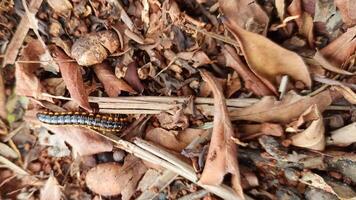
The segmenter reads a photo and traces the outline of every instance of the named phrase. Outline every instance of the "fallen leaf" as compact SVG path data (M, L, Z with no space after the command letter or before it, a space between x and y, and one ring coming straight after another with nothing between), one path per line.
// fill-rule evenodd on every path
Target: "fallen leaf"
M141 93L144 91L144 86L141 82L141 81L138 76L137 67L137 66L136 62L131 62L127 67L127 71L124 78L127 83L134 88L136 92Z
M262 33L263 35L267 34L267 30L269 21L269 19L267 15L259 5L256 1L242 0L219 0L219 6L223 14L231 21L233 21L239 26L246 30L257 33Z
M108 57L108 53L114 53L119 46L119 41L118 36L115 32L111 31L102 31L102 32L87 34L78 39L73 45L71 51L71 56L76 60L78 64L84 66L88 66L100 63Z
M288 11L290 15L295 16L300 16L294 20L299 28L302 27L303 23L303 21L301 17L303 13L302 8L302 4L301 0L292 0L292 1L288 7L287 8Z
M94 71L100 81L104 86L105 91L108 95L110 97L117 97L121 92L122 91L127 91L127 92L135 94L136 92L134 89L123 80L116 77L114 72L111 71L109 66L104 63L100 63L102 64L98 64L94 65Z
M276 87L276 77L279 75L288 75L296 81L300 81L310 88L312 83L308 69L303 60L300 56L293 52L285 49L279 46L268 39L260 35L250 32L246 31L237 25L236 22L227 19L223 22L235 37L239 44L242 50L249 67L254 73L260 77L263 77L262 81L267 85L273 85L269 87Z
M40 81L35 74L35 71L41 66L37 63L16 63L15 66L16 68L15 73L15 77L17 81L16 83L15 92L18 95L32 97L39 100L45 100L53 102L51 98L42 96L42 93L46 92L45 88L41 85ZM36 61L40 60L39 56L45 52L40 42L36 40L31 40L27 45L21 52L20 60Z
M306 129L301 132L294 135L290 138L292 141L292 145L320 151L324 150L325 146L325 129L322 116L316 105L313 105L307 109L300 117L297 122L296 127L299 127L308 122L310 124Z
M217 81L209 72L205 71L201 71L201 75L204 80L208 83L212 90L214 95L214 103L215 111L214 117L212 138L210 143L209 150L205 166L200 179L199 182L203 184L212 185L220 185L222 182L226 174L229 173L232 175L231 178L232 186L236 193L236 195L242 199L244 199L244 197L240 181L240 174L238 166L237 153L237 147L235 143L230 139L235 136L230 119L229 118L225 100L222 90Z
M60 134L55 134L53 135L49 134L47 129L42 128L39 132L38 137L39 144L43 146L48 146L47 152L48 150L48 155L55 157L61 157L70 156L71 151L69 149L65 143L65 141L63 137L60 137Z
M348 29L348 30L335 40L322 49L321 48L320 52L329 62L335 66L341 66L353 55L356 50L356 26L354 27Z
M281 101L277 101L275 97L269 96L264 97L258 102L248 107L244 108L240 108L230 112L231 120L246 120L258 122L269 122L284 123L288 123L297 118L307 109L311 106L315 104L317 105L320 112L323 112L327 106L331 104L333 100L333 98L329 90L326 90L312 97L306 96L300 96L293 92L289 92Z
M322 177L316 174L309 171L305 172L302 172L302 177L298 180L301 182L307 185L323 190L329 193L331 193L337 196L337 195L333 189L332 188L332 187L327 184Z
M146 140L151 141L173 151L180 152L190 144L195 138L203 136L203 135L208 134L207 130L201 129L193 129L189 128L183 131L177 132L179 131L172 131L174 130L169 131L162 128L154 128L147 132L145 138Z
M234 94L241 89L241 82L239 77L236 72L232 72L234 73L228 75L226 86L226 90L225 93L227 98L229 98Z
M330 71L341 74L346 75L353 75L353 73L346 71L335 66L330 63L329 62L329 61L324 58L322 54L318 51L317 50L313 58L316 62L317 62L324 68Z
M310 47L314 47L314 25L312 16L308 13L304 12L300 17L302 19L302 23L300 27L299 26L299 31L307 40Z
M70 59L63 51L58 48L54 46L52 46L51 50L55 57L58 62L59 60L58 64L60 68L61 74L64 81L71 96L71 98L83 108L88 111L91 112L92 110L89 104L88 97L88 95L85 88L82 76L80 69L80 67L77 63L67 62L60 62L60 60L68 60Z
M350 27L356 25L356 15L354 11L356 10L356 5L354 1L352 0L335 0L334 3L335 5L339 10L344 23Z
M191 64L195 67L197 67L208 64L211 64L212 62L209 58L205 53L206 52L200 51L194 51L190 52L180 52L177 54L176 55L177 57L185 60L190 61L194 64Z
M225 45L222 51L225 57L226 66L228 66L234 69L241 77L244 81L245 85L246 88L250 90L254 93L259 96L264 96L268 95L277 94L277 92L274 87L268 87L268 85L266 85L253 73L250 70L241 60L236 53L236 49L235 51L231 46Z
M277 10L278 16L282 22L284 20L285 4L284 0L275 0L275 6Z
M3 143L0 142L0 155L1 155L8 158L13 159L14 159L18 158L18 154L11 148L7 145Z
M173 113L173 115L166 112L163 112L159 114L156 116L162 128L171 129L180 128L184 130L185 129L188 127L189 127L189 119L184 113L184 109L179 109L172 111Z
M64 15L70 14L68 13L74 8L68 0L47 0L47 2L52 9L53 9L56 13Z
M348 125L338 129L331 132L331 136L327 138L327 144L339 146L348 146L356 142L356 122L355 122Z
M267 123L264 123L260 124L245 124L237 127L240 133L240 136L241 140L253 139L262 135L269 135L279 137L281 137L284 133L282 126L279 124Z
M52 132L56 134L61 138L67 142L73 148L75 152L77 152L81 155L90 155L99 153L112 151L113 147L111 143L95 133L95 131L84 127L66 126L43 125Z
M86 175L85 180L87 187L92 191L98 194L105 196L112 196L120 194L122 190L122 185L118 182L118 178L122 172L122 166L116 163L105 163L97 165L95 168L90 169Z
M61 187L58 182L57 180L52 173L51 173L50 177L47 180L45 184L41 190L40 199L41 200L60 200L63 198L61 198L63 194L62 195Z
M356 104L356 93L348 87L345 86L341 84L340 85L332 86L331 89L334 90L335 90L341 94L348 102L352 104Z

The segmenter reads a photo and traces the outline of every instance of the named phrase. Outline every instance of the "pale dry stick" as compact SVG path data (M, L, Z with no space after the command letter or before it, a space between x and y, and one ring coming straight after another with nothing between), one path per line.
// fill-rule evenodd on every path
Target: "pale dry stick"
M26 171L12 162L6 158L0 155L0 163L3 163L7 168L11 170L18 175L27 176L31 175Z
M160 158L152 153L145 150L129 142L120 139L116 136L109 133L105 133L105 134L97 132L100 135L116 144L115 147L119 148L131 153L137 157L149 162L160 165L161 166L176 173L185 178L214 194L224 199L241 200L235 193L232 188L225 185L220 185L216 186L210 185L203 185L196 181L198 177L194 176L187 176L186 170L182 170L183 166L176 166L169 162ZM195 172L193 171L188 174L192 174ZM247 200L252 198L246 197ZM161 152L164 150L160 150Z

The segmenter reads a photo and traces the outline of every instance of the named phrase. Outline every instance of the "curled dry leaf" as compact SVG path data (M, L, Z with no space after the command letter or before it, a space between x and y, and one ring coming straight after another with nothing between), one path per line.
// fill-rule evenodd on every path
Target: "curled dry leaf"
M351 28L350 28L343 34L324 48L320 50L320 52L329 62L335 66L340 66L347 61L350 57L350 56L354 54L356 50L356 26Z
M131 62L127 67L127 71L124 78L127 83L134 88L136 92L141 93L142 93L144 89L144 85L141 82L141 81L138 76L137 66L136 62Z
M276 86L276 77L280 75L288 75L296 81L300 81L310 88L312 84L308 68L307 67L300 56L293 52L285 49L279 46L268 39L260 35L250 32L246 31L240 27L232 20L227 19L223 22L235 37L239 44L242 50L246 60L251 70L257 75L262 78L260 79L267 85L271 85L270 87Z
M62 194L61 187L58 182L56 178L55 178L52 173L49 178L47 180L45 184L41 190L40 200L61 200Z
M209 58L205 53L206 52L200 51L194 51L192 52L181 52L176 55L177 57L188 61L192 61L193 63L192 65L195 67L197 67L208 64L211 64L212 62Z
M220 185L222 182L226 174L229 173L232 175L231 178L232 186L236 193L236 195L242 199L244 199L244 197L240 181L240 174L238 166L237 153L237 145L230 139L235 136L230 119L229 118L225 100L222 90L217 81L210 73L206 71L202 71L201 74L203 78L208 84L211 88L213 92L214 96L214 104L215 110L213 126L213 131L208 154L204 169L201 177L199 182L203 184L214 185Z
M118 181L120 180L116 179L122 174L122 166L116 163L104 163L98 165L90 170L88 172L85 179L87 187L92 191L98 194L105 196L112 196L120 194L122 190L122 186Z
M138 182L147 170L147 169L141 160L137 158L132 155L128 155L125 159L123 167L115 163L108 163L100 164L94 168L90 170L86 176L86 183L89 189L93 191L98 194L105 196L112 196L116 195L121 194L123 200L129 200L136 190Z
M245 87L250 90L254 93L259 96L264 96L268 95L277 94L277 92L274 87L270 88L266 85L253 73L250 70L241 60L238 56L236 52L231 46L225 45L222 51L225 57L225 59L226 65L234 69L241 77L244 81L245 83Z
M74 148L73 149L81 155L90 155L105 152L112 151L112 144L97 134L96 135L95 131L87 128L81 127L67 126L63 126L45 125L45 127L54 133L57 134L70 145Z
M355 15L356 6L355 2L352 0L335 0L334 3L335 5L339 10L344 23L348 25L350 27L356 25L356 13Z
M263 33L265 36L268 27L269 19L267 15L259 5L256 1L242 0L219 0L219 5L222 12L228 19L237 23L237 25L241 27L246 30L257 33Z
M71 1L65 0L47 0L47 2L54 11L59 14L66 15L73 9L73 7L70 2Z
M238 129L240 133L240 138L244 140L249 139L255 138L262 135L269 135L278 137L282 136L284 132L282 126L279 124L267 123L263 123L261 124L247 124L239 126Z
M356 95L353 90L350 89L350 88L343 85L338 85L336 86L332 86L331 90L335 90L341 94L348 102L352 104L356 104Z
M293 92L290 92L284 97L282 101L278 101L275 97L268 96L264 97L258 102L248 107L244 108L237 109L231 112L230 113L231 119L236 120L246 120L260 122L269 122L284 123L288 123L297 118L307 109L311 106L315 104L317 105L320 112L324 111L328 105L332 104L333 98L329 90L326 90L312 97L306 96L301 96Z
M58 61L58 65L60 66L60 70L64 81L71 96L73 100L77 103L83 108L88 111L92 111L91 107L90 107L88 99L88 95L84 86L84 81L83 83L82 75L80 70L80 66L76 63L62 62L59 61L62 60L68 60L70 59L63 51L58 48L54 46L53 45L52 52Z
M322 177L316 174L309 171L305 171L307 172L302 172L302 177L298 180L301 182L307 185L323 190L329 193L331 193L337 196L337 195L331 186L326 183Z
M36 99L43 100L52 101L51 98L42 96L42 92L46 92L45 88L41 85L40 80L35 76L35 71L40 67L38 63L16 63L15 78L16 76L16 86L15 91L17 95L21 95L35 98ZM38 61L40 60L39 56L45 53L41 43L37 40L31 40L27 45L21 52L20 60L34 61Z
M347 146L351 144L356 142L356 122L353 123L338 129L331 132L331 136L327 139L327 144L341 146Z
M182 128L183 130L189 127L189 119L184 113L184 109L179 109L175 111L173 111L174 113L173 115L165 112L163 112L157 115L157 118L160 123L161 127L168 129Z
M94 65L94 69L95 73L100 81L104 86L105 92L111 97L117 97L121 92L122 91L127 91L127 92L135 94L136 93L134 89L123 80L116 77L114 72L111 71L109 66L104 63L100 63L102 64L98 64Z
M313 59L319 63L322 67L333 72L345 75L352 75L354 74L339 68L335 66L328 62L319 51L316 51L315 55L314 55Z
M185 130L180 132L174 131L168 131L162 128L154 128L147 132L145 139L146 139L162 146L168 149L178 152L180 152L185 148L196 138L208 134L207 130L201 129L193 129L189 128Z
M109 52L114 53L119 46L119 40L118 36L115 32L111 31L102 31L102 32L87 34L80 38L74 43L72 47L71 52L72 57L76 60L79 65L88 66L100 63L107 58Z
M322 116L318 109L317 105L313 105L307 109L300 117L296 123L296 128L300 127L301 126L306 123L310 123L310 125L303 131L294 135L290 138L292 141L292 145L320 151L324 150L325 146L325 129Z

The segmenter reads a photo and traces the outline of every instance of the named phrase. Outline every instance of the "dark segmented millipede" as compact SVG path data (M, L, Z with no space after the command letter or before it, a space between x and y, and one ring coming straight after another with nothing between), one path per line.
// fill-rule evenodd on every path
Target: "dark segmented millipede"
M42 122L47 124L54 125L72 125L83 126L97 130L116 132L118 132L126 126L128 122L127 117L111 117L110 115L94 114L83 112L63 112L59 113L49 112L41 112L37 114L37 119Z

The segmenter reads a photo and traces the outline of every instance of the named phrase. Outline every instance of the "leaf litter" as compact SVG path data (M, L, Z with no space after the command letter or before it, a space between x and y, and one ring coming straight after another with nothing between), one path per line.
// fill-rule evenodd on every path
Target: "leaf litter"
M318 198L341 199L354 199L356 194L355 123L356 119L355 38L355 6L351 0L339 1L285 1L209 0L189 1L183 0L99 1L49 0L45 3L39 0L19 1L8 0L0 4L0 59L2 63L0 86L3 107L1 113L0 198L9 199L21 198L42 199L192 199L313 199ZM129 123L121 132L104 131L118 115ZM92 117L99 129L83 125L79 116L85 113L95 113ZM55 125L40 123L35 114L42 111L51 112L50 122L58 120ZM73 113L75 125L62 124L59 117L64 111Z

